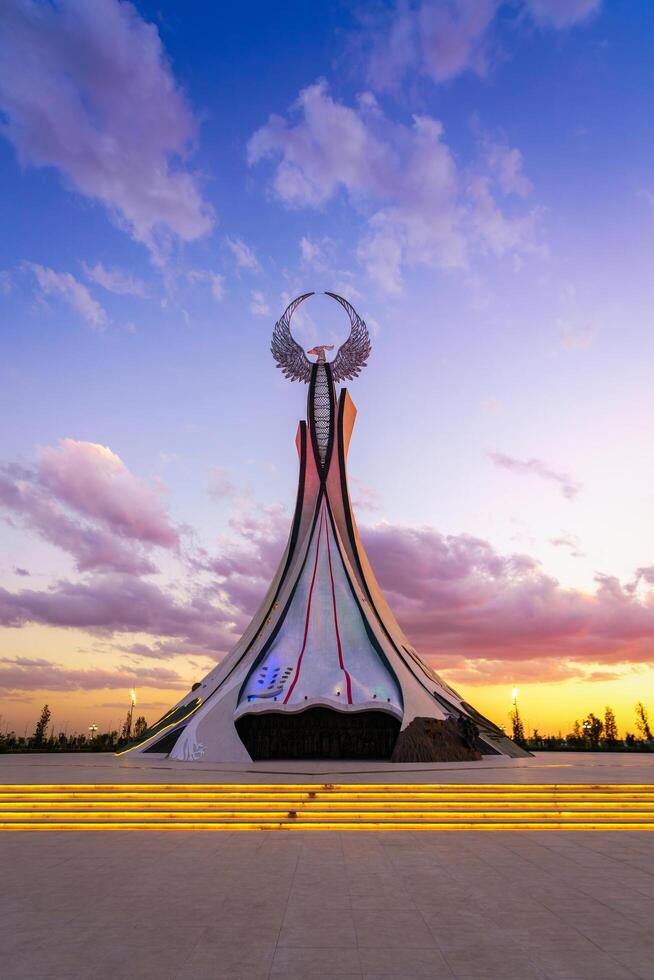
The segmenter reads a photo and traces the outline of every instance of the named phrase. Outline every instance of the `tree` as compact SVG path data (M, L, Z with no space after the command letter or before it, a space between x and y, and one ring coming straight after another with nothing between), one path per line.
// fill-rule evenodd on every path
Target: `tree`
M130 739L132 730L132 710L130 709L127 714L126 719L123 725L121 733L121 739Z
M602 721L591 712L583 722L583 727L586 737L590 744L591 749L597 749L599 746L599 742L604 726Z
M571 733L567 734L565 740L567 744L573 747L580 747L583 743L584 738L581 727L580 722L576 719Z
M136 721L134 727L134 733L137 738L143 735L147 728L147 722L144 716L139 716Z
M48 704L45 704L43 708L35 729L32 739L33 744L37 746L41 746L45 740L46 730L50 720L51 714Z
M514 706L510 716L512 727L512 736L514 741L519 745L523 745L525 740L524 726L518 709L517 702L514 702Z
M607 743L614 743L618 741L618 730L615 715L611 707L606 705L604 719L604 738Z
M636 726L642 738L646 741L651 741L653 736L649 724L647 711L642 702L638 702L635 707L636 717Z

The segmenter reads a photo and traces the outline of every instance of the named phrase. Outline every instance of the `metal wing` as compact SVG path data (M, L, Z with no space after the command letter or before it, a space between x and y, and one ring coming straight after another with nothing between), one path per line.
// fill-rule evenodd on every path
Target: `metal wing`
M357 313L348 301L336 294L329 292L326 293L342 305L348 314L351 324L351 329L349 337L341 346L331 364L331 369L334 382L356 378L367 363L371 350L371 343L365 322Z
M314 294L310 292L297 297L290 303L274 327L271 345L271 351L278 367L288 379L309 383L311 376L312 365L302 348L293 338L290 329L290 322L294 311L304 300Z

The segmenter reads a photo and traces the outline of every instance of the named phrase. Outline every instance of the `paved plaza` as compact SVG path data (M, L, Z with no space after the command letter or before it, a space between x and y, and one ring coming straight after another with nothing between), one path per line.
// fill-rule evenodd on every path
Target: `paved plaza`
M654 784L654 754L566 752L539 752L531 757L516 759L489 757L477 762L394 764L389 762L297 761L258 762L248 765L232 764L176 762L160 755L145 756L81 753L0 755L0 783L169 783L276 783L296 782L411 783L501 783L505 784L556 783L607 783Z
M0 864L2 868L1 975L4 980L50 978L231 978L414 978L423 977L616 980L633 977L654 980L654 832L354 832L96 833L0 833ZM523 762L397 767L399 781L458 782L653 783L654 756L541 754ZM274 781L273 764L234 772L196 765L173 769L165 759L135 766L108 756L7 756L0 758L0 782L7 783ZM311 765L316 781L392 781L392 766ZM312 781L306 763L277 766L280 781Z

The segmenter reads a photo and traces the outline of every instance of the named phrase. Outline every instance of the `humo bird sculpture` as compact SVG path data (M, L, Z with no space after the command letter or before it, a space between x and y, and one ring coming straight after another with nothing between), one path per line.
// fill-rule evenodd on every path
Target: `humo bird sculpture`
M307 384L307 419L299 422L296 440L299 459L298 493L287 544L276 573L252 621L229 655L127 751L164 753L179 761L245 762L269 759L390 759L401 763L477 759L484 755L521 755L522 751L421 660L392 614L373 572L358 531L348 488L347 459L356 411L346 388L336 389L336 383L357 377L366 365L372 347L365 323L348 301L334 293L328 293L348 314L351 331L331 362L325 355L334 348L322 343L305 352L291 334L292 313L313 293L305 293L292 301L274 326L271 351L285 377ZM253 558L252 576L261 576L260 568Z
M371 350L370 338L365 322L347 300L335 293L325 292L343 307L349 316L351 327L349 336L339 349L334 359L330 364L333 383L356 378L367 363ZM274 327L271 348L272 353L277 365L288 379L307 383L311 380L312 366L301 346L293 338L290 327L291 319L298 306L315 293L309 292L299 296L290 303ZM306 352L319 358L317 363L326 363L325 351L334 349L333 346L319 345Z

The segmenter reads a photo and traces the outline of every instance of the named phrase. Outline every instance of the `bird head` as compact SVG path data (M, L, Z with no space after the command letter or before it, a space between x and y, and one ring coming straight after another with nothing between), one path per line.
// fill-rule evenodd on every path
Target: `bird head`
M318 345L307 351L308 355L314 355L318 357L318 363L322 363L326 361L325 351L334 349L333 345Z

